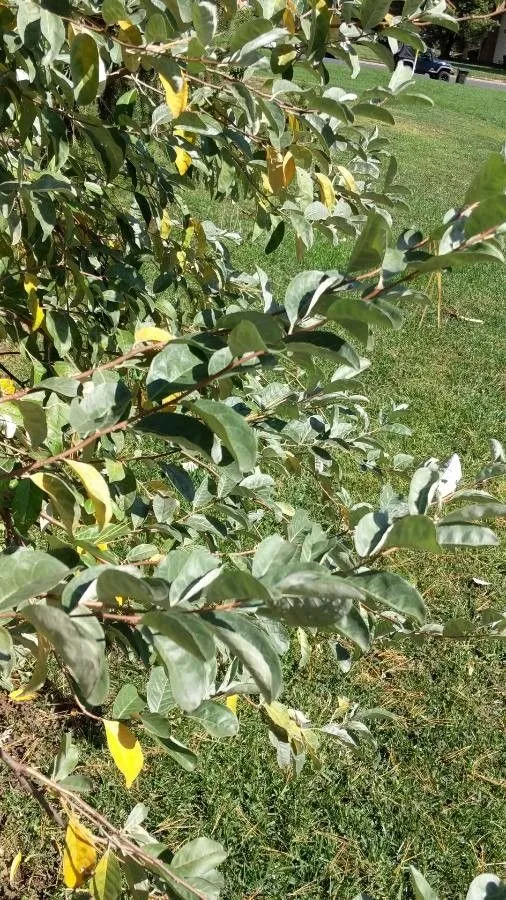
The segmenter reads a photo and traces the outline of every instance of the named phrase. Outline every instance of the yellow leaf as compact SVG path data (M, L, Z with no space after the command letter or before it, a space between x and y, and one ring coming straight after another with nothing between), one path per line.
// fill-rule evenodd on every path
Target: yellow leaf
M125 43L139 46L142 42L142 36L139 28L128 20L121 20L118 24L120 28L119 39Z
M225 703L228 709L236 715L237 714L238 696L237 694L227 696Z
M177 392L172 394L171 394L166 397L162 399L161 404L163 406L169 405L173 406L177 400L181 397L183 392Z
M94 900L117 900L122 893L121 886L122 879L120 866L118 861L109 848L108 848L96 867L90 887Z
M192 159L189 153L185 150L179 147L175 148L175 164L178 171L181 176L185 175L187 171L192 164Z
M165 209L161 218L159 228L160 237L163 239L167 239L169 236L172 229L172 224L169 215L168 211Z
M290 113L288 116L288 123L290 128L294 134L300 131L300 123L298 119L294 114Z
M295 176L296 170L294 158L291 152L289 150L284 156L282 165L283 171L284 186L288 186L291 182Z
M187 142L191 144L195 144L197 139L197 135L192 132L185 131L184 129L177 127L173 129L173 134L183 139Z
M32 318L31 331L33 332L39 329L44 319L44 311L39 304L37 294L38 279L36 275L32 273L26 272L24 275L24 289L28 298L28 307Z
M188 82L186 76L182 73L181 80L181 86L178 90L174 90L170 81L165 76L161 74L160 79L165 92L166 103L170 110L174 119L175 119L187 108L189 92Z
M336 201L335 193L330 179L323 173L318 172L314 174L317 181L318 181L320 198L321 202L330 210L334 208Z
M72 460L65 460L65 463L82 483L87 493L93 504L96 521L102 528L109 523L112 517L112 504L108 486L104 478L91 464L79 462Z
M158 553L151 556L147 562L152 565L156 565L160 563L164 558L163 554Z
M18 851L13 859L10 867L9 876L9 884L12 889L15 885L16 875L18 871L22 860L22 856L21 851Z
M28 702L36 699L38 695L37 692L27 692L26 690L26 686L18 688L9 693L9 698L15 702Z
M278 193L284 188L283 160L283 156L280 152L269 146L266 151L267 167L267 173L269 182L272 189L273 193Z
M17 703L26 702L30 702L34 700L38 697L38 692L30 692L26 690L26 685L9 692L9 698L13 701Z
M290 34L295 34L295 19L293 14L291 10L287 8L284 12L282 20L284 27L288 30Z
M134 734L121 722L103 719L107 740L108 747L114 762L125 778L125 786L129 789L143 768L144 760L142 749Z
M76 819L71 817L67 826L63 859L63 879L66 887L73 889L81 886L93 870L96 864L97 853L93 841L93 837L89 830Z
M166 343L174 339L171 333L163 329L153 326L144 326L136 330L134 339L136 343L139 342L153 342Z
M277 729L285 733L288 741L298 744L304 744L304 739L301 728L290 714L290 710L284 705L277 701L273 701L271 704L263 704L263 708L269 719Z
M10 692L9 697L15 702L26 702L34 700L38 696L38 692L45 682L47 673L47 662L50 649L49 643L43 636L39 634L37 640L37 647L34 652L35 658L35 665L31 675L27 683Z
M28 298L28 306L32 318L31 331L34 332L38 330L44 321L45 314L43 309L38 302L37 294L35 292Z
M338 164L337 169L342 177L345 185L349 190L353 192L357 192L357 186L354 178L351 172L344 166Z
M108 547L108 544L105 542L101 542L97 544L97 549L104 552L107 551Z
M0 378L0 389L3 395L10 395L16 392L16 386L13 380L9 378Z
M295 175L296 170L295 163L292 153L289 150L285 155L269 146L266 151L268 180L273 193L278 193L289 185Z
M265 193L268 194L273 194L273 191L268 177L266 173L262 173L261 176L262 183L262 187Z
M26 272L24 275L24 288L27 295L30 296L36 289L38 285L38 279L36 275L32 273Z

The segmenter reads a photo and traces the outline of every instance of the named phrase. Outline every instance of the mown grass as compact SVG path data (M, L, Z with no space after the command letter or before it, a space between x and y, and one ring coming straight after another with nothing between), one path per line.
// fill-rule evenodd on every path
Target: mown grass
M149 825L172 847L203 832L224 842L231 854L225 870L227 900L262 898L353 898L361 889L380 900L410 896L404 871L410 862L424 870L444 897L463 897L469 879L479 870L493 870L505 876L506 826L504 732L505 685L500 651L489 643L402 645L369 654L345 676L336 668L328 642L316 637L309 667L300 673L295 648L285 662L286 702L307 712L318 725L329 720L343 695L367 707L381 705L399 714L399 721L374 727L378 745L351 759L326 742L320 770L309 764L298 780L289 780L278 768L257 711L240 703L240 736L220 743L199 735L191 740L201 759L199 770L189 775L147 746L147 764L135 788L127 794L94 726L59 703L55 715L50 696L38 707L25 708L18 753L36 763L49 735L54 745L61 729L72 727L95 785L92 801L118 825L138 799L150 805ZM434 303L420 328L421 308L412 309L403 332L378 334L372 368L364 383L374 409L391 400L411 403L407 419L415 433L402 447L422 458L460 452L466 470L473 473L487 452L487 438L504 434L504 364L506 357L504 306L504 270L490 266L444 276L443 326L438 330ZM426 228L462 197L466 183L504 136L506 93L428 82L422 87L437 102L434 110L408 108L400 114L396 138L401 180L413 188L413 214L404 218ZM483 605L501 601L505 572L503 551L448 553L433 559L406 553L394 563L424 592L432 616L472 615ZM20 847L25 858L23 886L12 893L0 886L0 896L31 899L64 897L58 881L58 853L62 840L24 795L8 789L2 772L1 845L6 864ZM258 263L270 272L278 297L298 268L290 239L273 255L263 259L261 246L245 242L237 257L245 269ZM279 485L281 495L295 505L303 505L323 524L330 525L335 515L316 485L292 478ZM339 268L349 249L318 243L303 261L303 268ZM380 485L371 477L354 473L347 485L357 499L374 495ZM217 211L223 225L241 227L243 213L226 205ZM361 74L357 88L377 82L377 71ZM477 574L491 582L491 588L475 588L469 580ZM333 81L349 84L343 69L332 69ZM0 709L1 724L12 721L12 710ZM119 680L132 680L133 672L125 664ZM454 314L482 319L484 324L471 324Z

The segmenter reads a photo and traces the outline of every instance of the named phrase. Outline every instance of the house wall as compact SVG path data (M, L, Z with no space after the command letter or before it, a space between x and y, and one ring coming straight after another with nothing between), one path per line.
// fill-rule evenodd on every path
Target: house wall
M497 34L494 54L493 59L493 63L502 65L506 54L506 13L503 13L499 23L499 28L496 34Z

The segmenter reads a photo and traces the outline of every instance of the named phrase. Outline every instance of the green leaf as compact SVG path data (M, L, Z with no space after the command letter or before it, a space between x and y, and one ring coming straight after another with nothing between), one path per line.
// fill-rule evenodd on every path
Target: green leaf
M258 51L268 46L270 46L286 38L286 30L278 28L271 28L271 29L258 35L243 45L238 52L233 54L231 61L236 65L245 67L250 65L256 61L259 56Z
M59 750L55 759L51 776L54 781L61 781L69 776L75 769L79 761L79 752L76 746L72 742L72 733L66 732L60 740Z
M458 522L462 523L469 522L474 522L482 519L506 517L506 504L496 501L485 500L484 502L476 502L453 510L438 522L438 526L442 526L449 523Z
M253 323L245 319L238 324L231 332L228 339L228 345L233 357L240 357L249 352L262 351L267 351L268 348L259 332Z
M354 536L354 542L357 553L362 557L366 557L379 550L384 543L390 527L390 522L386 513L379 511L367 513L361 517L355 529Z
M156 354L151 364L146 380L147 391L150 400L155 401L160 400L174 392L180 391L196 384L207 376L207 368L200 358L193 353L187 345L173 341L164 349Z
M476 481L479 483L501 476L506 475L506 462L499 461L488 464L479 471Z
M502 194L506 191L506 160L501 153L496 152L491 154L476 175L466 193L465 200L466 204L471 204L476 202L485 200L494 196Z
M434 524L431 519L423 515L410 515L396 520L388 535L386 543L386 547L404 547L438 553L440 549L436 535L436 530Z
M31 400L23 400L15 402L21 414L23 419L23 424L29 436L31 445L34 449L43 444L47 436L47 425L45 412L41 404Z
M356 116L360 116L373 119L389 125L395 125L395 119L388 109L374 103L361 102L352 107L353 114Z
M116 605L115 597L120 596L124 599L130 599L146 606L151 606L153 602L153 595L147 582L136 574L118 567L104 567L96 580L96 594L99 601L106 604Z
M180 877L191 882L192 877L204 878L210 872L226 860L228 854L220 843L205 837L199 837L185 844L175 853L171 862L171 868Z
M456 523L454 524L439 524L437 527L437 539L440 545L445 546L467 546L471 547L492 546L499 544L499 538L490 528L476 525Z
M119 0L104 0L102 7L102 16L107 25L115 25L120 21L128 18L124 4Z
M40 22L41 32L49 44L49 50L45 55L43 61L45 65L50 65L58 55L65 41L65 27L61 17L46 9L42 8L40 12Z
M198 37L204 48L210 44L216 32L218 23L218 12L215 4L206 0L194 0L192 7L192 21Z
M385 571L359 573L351 578L352 584L389 609L396 611L413 618L419 622L424 622L426 610L422 597L417 590L398 574Z
M179 706L187 712L196 709L204 699L207 693L208 662L214 658L214 643L211 630L196 616L175 612L151 612L144 616L143 622L153 634L153 644L168 674L174 699Z
M359 11L360 20L364 29L373 29L381 22L389 11L391 3L390 0L362 0Z
M17 15L17 30L24 45L30 47L37 43L39 38L39 33L40 9L38 5L27 0L21 0L18 6Z
M186 771L190 772L194 771L198 763L198 757L188 747L173 737L162 738L155 736L156 743L163 748L166 753L182 768Z
M131 400L131 393L124 382L107 372L102 374L98 373L91 382L86 382L82 398L75 397L70 404L69 421L71 426L82 438L97 431L115 424L124 416Z
M38 386L39 388L54 392L63 397L68 398L72 398L77 395L79 388L79 382L75 379L64 377L51 377L41 381Z
M116 177L121 169L125 158L125 142L121 133L117 128L111 127L105 128L105 127L88 124L80 124L80 127L91 145L104 171L106 177L109 182L113 181Z
M185 449L202 453L210 459L213 445L213 432L199 421L193 417L177 413L154 413L138 421L134 427L136 431L154 434Z
M140 717L143 724L147 731L152 735L158 738L169 738L171 735L171 725L167 718L158 713L143 711Z
M344 362L359 370L360 366L360 358L352 346L347 342L333 333L320 331L320 332L299 331L287 336L285 340L288 349L310 357L318 356L340 363Z
M343 294L322 311L327 319L345 324L349 321L363 322L379 328L392 328L397 329L401 327L403 320L402 312L395 306L380 298L375 298L369 301L365 301L357 298L352 298ZM331 294L329 300L334 295ZM319 311L317 306L316 311Z
M318 270L301 272L293 278L289 283L285 293L284 306L291 326L293 326L300 316L304 315L309 303L318 287L326 278L326 273Z
M26 601L34 598L51 590L62 581L69 571L67 566L48 554L37 550L18 549L14 554L0 554L0 611L8 610Z
M163 666L153 666L151 670L147 685L147 701L149 709L152 713L157 713L164 717L174 707L175 703L171 688L169 679Z
M278 345L285 334L280 323L270 315L254 310L242 310L239 312L231 313L219 318L216 324L218 329L236 329L236 326L245 323L252 323L264 342L269 345Z
M430 886L422 874L414 866L410 865L410 869L411 881L414 893L415 900L439 900L438 896Z
M144 702L137 692L137 690L133 684L126 684L122 686L115 699L112 710L112 718L119 720L124 719L129 719L135 713L137 713L144 708Z
M242 614L209 612L201 613L201 617L212 629L215 635L233 654L239 658L251 675L265 699L269 702L278 696L282 687L282 677L279 659L265 633L246 616Z
M71 616L60 608L39 604L23 607L23 616L33 625L37 632L43 634L51 644L71 675L85 699L97 706L104 698L104 693L102 689L105 664L105 636L97 619L81 610L78 616ZM96 695L99 688L100 696ZM95 636L91 635L94 630Z
M28 530L37 520L41 511L43 495L40 489L29 479L25 479L19 480L15 488L12 500L12 514L15 527L23 534L26 534Z
M376 211L369 213L366 224L354 246L348 266L348 271L352 272L362 269L371 269L380 265L383 259L388 244L390 229L388 224L383 215Z
M482 873L472 880L466 896L466 900L506 900L506 883L496 875L488 873Z
M81 31L73 39L70 49L70 65L76 103L81 106L89 105L94 101L97 94L99 81L99 57L97 43L91 35Z
M201 399L191 404L191 408L218 437L236 460L240 470L243 474L252 471L256 465L257 447L256 435L243 416L236 412L232 407L217 401Z
M4 675L8 676L14 664L14 645L9 631L4 627L0 625L0 672Z
M107 849L105 853L99 861L94 872L91 882L91 889L93 900L118 900L121 894L121 869L118 861L110 849Z
M206 599L209 604L218 604L232 600L239 601L246 601L269 602L271 598L268 590L261 582L250 574L247 570L231 569L222 571L206 591Z
M408 499L408 507L410 515L425 514L429 506L439 480L439 473L436 467L423 466L416 470L412 477L409 490Z
M212 736L218 738L233 736L239 731L239 724L237 718L224 704L209 700L202 703L197 709L192 711L190 715L192 719L198 721L207 732Z
M35 484L38 489L48 494L51 500L54 513L71 535L79 520L80 511L76 496L72 488L58 476L46 472L40 473L40 472L30 476L30 480Z
M272 232L265 247L265 254L269 254L273 252L278 248L282 241L284 237L286 228L284 220L280 220Z
M145 31L144 36L147 43L159 43L168 41L170 38L170 27L167 16L163 15L163 13L155 13L149 16L145 26Z

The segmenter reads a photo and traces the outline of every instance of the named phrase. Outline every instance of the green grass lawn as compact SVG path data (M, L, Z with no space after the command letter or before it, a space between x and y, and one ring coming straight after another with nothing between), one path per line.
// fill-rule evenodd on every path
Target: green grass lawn
M504 713L506 694L500 649L487 643L406 645L370 653L345 676L337 669L327 640L316 638L310 666L300 674L295 649L285 662L286 702L307 712L317 724L328 721L343 695L365 706L382 705L399 714L399 722L375 726L376 744L353 759L326 742L320 770L308 764L298 780L288 780L279 769L256 711L243 702L238 709L242 727L238 737L219 743L202 736L192 739L202 761L197 772L188 775L147 745L147 765L134 789L127 794L95 728L60 701L55 719L51 699L22 708L25 735L18 752L27 760L35 762L49 735L55 747L61 729L72 727L97 788L91 800L118 825L138 799L150 803L149 825L172 847L203 832L224 842L231 854L225 869L227 899L352 898L362 890L379 900L407 897L405 867L411 862L424 871L444 898L462 897L473 873L489 869L506 876L506 773ZM402 332L380 334L365 385L373 410L390 400L410 402L407 422L414 428L414 437L397 446L422 458L460 452L465 468L472 474L486 454L488 437L504 437L506 336L504 308L505 271L491 266L444 276L444 309L442 327L437 329L435 302L420 328L421 307L413 309ZM416 221L425 229L462 197L466 185L489 152L498 148L505 135L506 93L428 82L422 88L435 99L435 110L409 107L399 115L396 141L401 180L413 189L413 212L399 226ZM406 553L394 562L424 592L432 616L471 615L484 604L504 600L505 565L503 551L447 553L433 560ZM60 839L35 806L17 791L8 792L1 772L0 843L7 864L19 847L27 859L22 899L64 897L57 878ZM237 256L244 269L259 264L270 272L279 298L287 282L300 268L339 268L350 249L319 243L298 266L290 238L271 256L264 258L261 246L246 241ZM307 505L313 516L329 526L335 515L316 486L288 478L278 489L293 504ZM356 499L373 496L379 487L372 477L353 472L349 486ZM244 213L224 203L218 211L219 224L239 228ZM368 70L355 83L358 89L377 83L379 72ZM489 589L470 587L470 575L480 575L492 583ZM331 80L351 86L342 67L334 67ZM21 894L0 887L0 896L18 898ZM454 314L483 319L483 324L468 323ZM131 681L132 673L125 665L121 678ZM0 724L11 714L0 706ZM5 880L0 857L0 885Z

